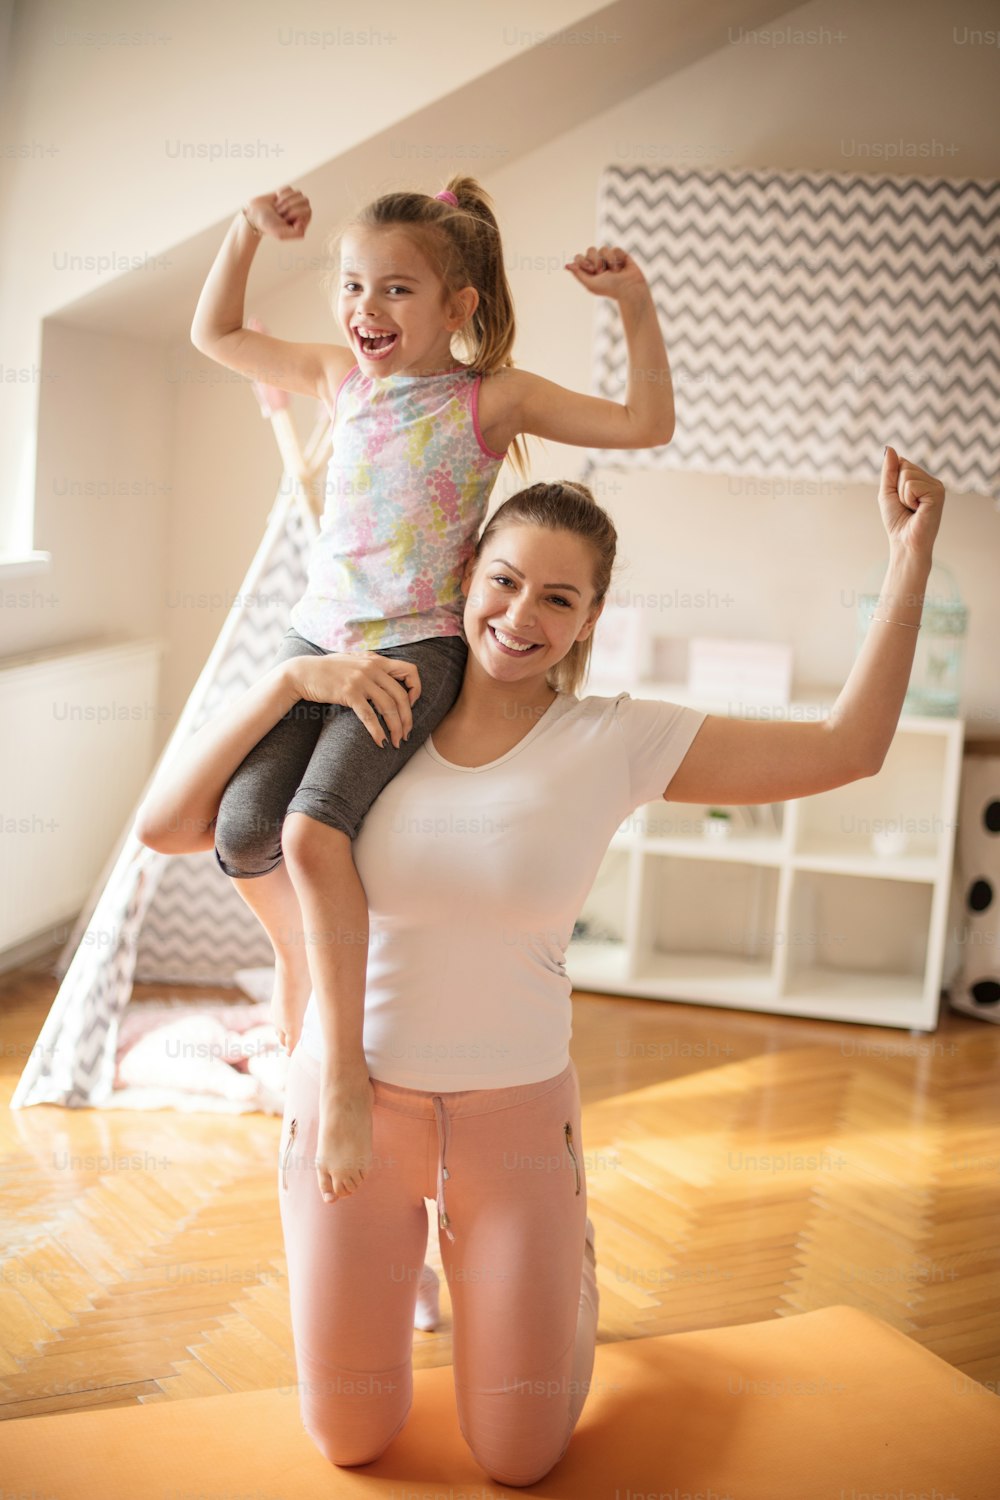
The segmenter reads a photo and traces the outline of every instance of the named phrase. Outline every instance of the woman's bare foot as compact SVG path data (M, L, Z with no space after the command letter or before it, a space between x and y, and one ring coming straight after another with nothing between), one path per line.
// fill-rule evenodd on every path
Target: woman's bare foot
M275 968L275 980L271 1003L271 1021L283 1048L290 1054L300 1037L304 1017L312 989L312 985L307 964L294 967L277 957Z
M316 1165L324 1201L331 1201L355 1192L371 1169L373 1158L372 1135L372 1115L375 1094L365 1065L351 1071L324 1075L321 1086Z

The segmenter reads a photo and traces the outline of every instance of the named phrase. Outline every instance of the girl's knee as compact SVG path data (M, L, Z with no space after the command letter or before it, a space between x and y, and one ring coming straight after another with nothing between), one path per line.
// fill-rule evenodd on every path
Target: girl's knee
M255 819L253 814L224 816L220 813L215 829L214 850L217 863L226 875L232 878L248 878L269 873L282 861L281 833L270 821Z

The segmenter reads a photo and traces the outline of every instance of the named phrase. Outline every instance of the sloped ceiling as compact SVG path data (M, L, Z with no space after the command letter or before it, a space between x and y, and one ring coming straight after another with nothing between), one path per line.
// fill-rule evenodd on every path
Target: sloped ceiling
M312 202L311 244L302 274L316 275L308 256L321 257L324 228L339 223L355 205L381 191L408 185L423 188L437 175L443 180L464 164L451 155L442 158L436 147L454 140L459 120L467 140L489 146L494 165L506 165L728 43L730 28L756 29L791 8L780 0L617 0L591 13L570 32L553 32L540 42L515 50L510 59L410 116L394 120L384 130L294 180ZM230 220L228 215L182 243L159 249L170 267L155 269L155 296L148 271L132 270L50 315L73 326L113 334L168 341L186 337L201 286ZM288 284L289 274L277 257L260 256L253 269L256 297ZM468 170L488 184L491 156L468 159Z

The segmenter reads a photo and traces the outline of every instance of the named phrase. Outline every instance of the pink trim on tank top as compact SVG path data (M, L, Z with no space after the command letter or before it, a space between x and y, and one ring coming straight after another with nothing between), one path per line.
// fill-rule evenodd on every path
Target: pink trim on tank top
M334 401L330 409L331 417L331 422L335 423L338 399L340 394L347 382L361 368L356 362L347 372L338 386L334 396Z
M491 458L503 460L507 454L493 451L486 444L482 435L479 419L479 391L483 377L480 373L474 382L471 399L471 409L475 433L481 450Z

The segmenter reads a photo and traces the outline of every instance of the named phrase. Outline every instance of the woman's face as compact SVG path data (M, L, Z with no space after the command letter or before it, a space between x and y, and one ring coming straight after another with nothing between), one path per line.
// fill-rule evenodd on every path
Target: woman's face
M499 681L517 683L541 676L567 654L574 642L588 637L604 604L593 604L594 553L591 545L574 533L529 525L511 525L492 534L478 559L471 559L461 586L466 599L464 626L470 650L486 673Z
M444 286L426 259L404 232L394 228L368 229L354 225L342 238L337 314L352 349L364 374L383 376L393 373L425 373L424 367L450 366L455 363L450 354L450 336L470 315L478 299L471 287L458 296L451 311L444 307ZM379 348L366 348L362 334L378 334Z

